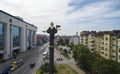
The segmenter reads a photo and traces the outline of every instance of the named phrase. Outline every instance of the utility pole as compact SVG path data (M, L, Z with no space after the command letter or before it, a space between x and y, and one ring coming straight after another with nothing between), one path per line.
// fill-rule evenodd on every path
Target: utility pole
M50 53L49 60L49 67L50 65L49 70L49 74L54 74L54 39L55 35L57 32L58 27L62 27L58 25L57 24L55 29L54 24L52 21L50 24L50 27L47 29L47 33L50 34L49 39L50 39L49 48L49 55ZM44 30L43 32L45 32Z

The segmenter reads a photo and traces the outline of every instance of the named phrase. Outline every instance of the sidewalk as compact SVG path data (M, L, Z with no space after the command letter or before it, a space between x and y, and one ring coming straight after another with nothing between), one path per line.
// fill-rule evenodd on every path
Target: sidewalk
M70 67L79 74L86 74L83 70L76 66L78 65L74 64L69 64Z

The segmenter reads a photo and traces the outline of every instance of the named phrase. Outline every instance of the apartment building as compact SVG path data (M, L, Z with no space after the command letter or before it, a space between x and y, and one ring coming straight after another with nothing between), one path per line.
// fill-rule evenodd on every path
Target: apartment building
M86 41L87 42L87 46L88 46L91 52L95 52L99 54L106 59L110 59L120 62L120 36L119 36L120 34L120 30L115 30L111 31L104 31L98 32L92 31L87 34L89 35L85 35L83 32L86 32L84 31L83 30L82 34L81 38L82 36L81 41L80 43L84 45L85 45L84 42ZM87 36L86 38L88 38L86 40L82 39L83 37Z
M87 46L88 44L88 39L89 31L82 31L80 34L80 43Z
M104 58L109 59L110 59L110 55L111 47L110 49L111 45L111 41L109 40L111 40L110 36L111 38L110 34L104 34L104 40L102 44L104 43L103 48L102 46L103 50L102 48L102 54L101 54Z
M14 16L5 12L1 10L0 11L0 60L8 59L9 58L13 57L13 56L18 54L19 52L23 52L27 50L29 48L34 48L36 45L36 35L37 27L25 21L20 17L16 16Z
M88 34L88 44L87 44L91 52L95 51L96 48L95 43L96 37L96 33L97 32L93 31L92 32Z
M96 32L95 43L95 47L94 51L99 54L100 54L101 49L103 49L104 42L102 41L104 40L101 32L97 33Z
M117 51L115 52L119 53L117 55L118 62L120 62L120 33L117 37Z

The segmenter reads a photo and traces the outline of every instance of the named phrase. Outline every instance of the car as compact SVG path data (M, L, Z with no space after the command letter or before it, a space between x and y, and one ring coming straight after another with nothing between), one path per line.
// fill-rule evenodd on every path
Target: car
M9 74L9 71L4 71L0 74Z
M11 71L13 71L17 69L17 61L14 61L11 66L12 66Z
M13 71L17 69L19 67L23 65L23 60L21 59L18 60L13 62L11 66L12 66L11 71Z
M23 60L21 59L19 59L16 64L18 67L22 66L23 64Z
M10 71L13 71L17 69L17 67L13 66Z
M35 62L33 62L30 64L30 68L33 68L35 66Z
M0 74L9 74L10 69L11 71L12 66L6 66L4 70L2 71L4 72L0 72Z
M5 69L5 71L11 71L9 70L13 67L11 66L6 66Z

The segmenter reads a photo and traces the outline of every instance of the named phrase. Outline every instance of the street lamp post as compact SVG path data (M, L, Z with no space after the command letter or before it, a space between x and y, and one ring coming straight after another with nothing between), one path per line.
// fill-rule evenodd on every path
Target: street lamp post
M50 39L49 48L49 55L50 53L49 60L49 67L50 65L49 70L49 74L54 74L54 39L55 35L57 32L58 27L61 27L57 25L55 29L54 24L52 21L50 24L50 26L47 30L47 34L48 32L50 34L49 39Z

